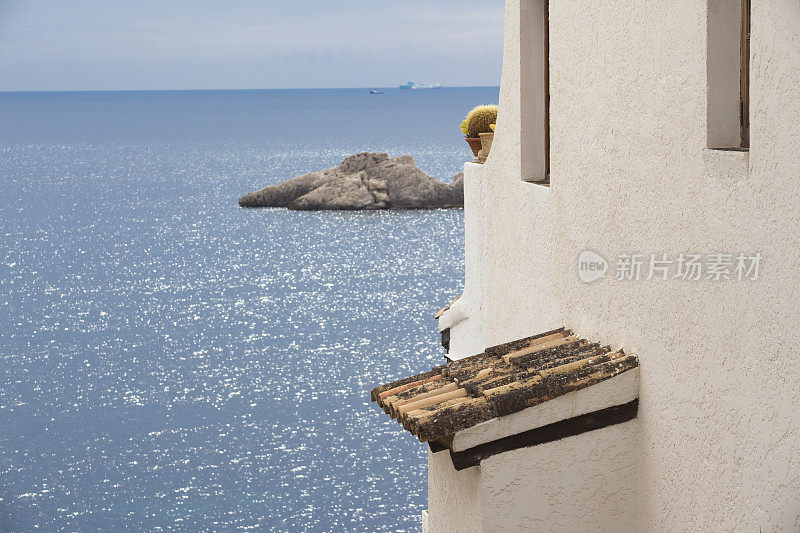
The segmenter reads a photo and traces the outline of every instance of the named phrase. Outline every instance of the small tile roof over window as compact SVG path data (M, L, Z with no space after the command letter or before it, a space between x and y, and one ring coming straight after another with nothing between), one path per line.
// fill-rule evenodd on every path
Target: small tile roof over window
M439 310L434 317L434 319L439 319L445 312L449 310L451 306L463 296L463 294L458 296L452 301L452 302Z
M448 447L455 452L453 436L466 434L465 430L484 423L521 412L572 392L587 388L638 368L638 357L580 338L564 327L537 335L486 349L483 353L434 368L430 371L376 387L371 392L371 398L422 442L429 442L434 452ZM577 422L587 424L584 432L635 417L638 404L638 380L635 395L627 400L625 413L608 411L613 417L605 421L580 420L564 428L565 434L550 439L539 435L532 439L534 444L574 434ZM478 450L479 459L505 449L490 452ZM532 444L515 445L508 442L502 445L509 449ZM596 417L597 411L582 414ZM473 457L465 466L476 464ZM617 408L612 405L600 407Z

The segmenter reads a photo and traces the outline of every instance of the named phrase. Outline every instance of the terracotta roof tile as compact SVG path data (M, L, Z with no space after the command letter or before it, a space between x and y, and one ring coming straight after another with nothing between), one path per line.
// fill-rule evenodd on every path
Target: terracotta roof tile
M464 295L462 294L458 296L452 301L452 302L439 310L436 314L434 318L434 319L438 319L459 299Z
M459 432L481 423L516 413L574 391L589 387L638 367L639 362L636 356L580 338L564 327L530 337L488 348L482 353L437 367L428 372L383 385L372 390L372 399L420 440L446 442Z

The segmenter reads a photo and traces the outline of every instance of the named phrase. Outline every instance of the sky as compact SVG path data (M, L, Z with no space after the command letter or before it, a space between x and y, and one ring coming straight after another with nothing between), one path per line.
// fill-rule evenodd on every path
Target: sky
M447 86L493 86L500 84L504 0L406 0L402 1L368 0L0 0L0 91L204 89L391 87L407 81L440 82Z

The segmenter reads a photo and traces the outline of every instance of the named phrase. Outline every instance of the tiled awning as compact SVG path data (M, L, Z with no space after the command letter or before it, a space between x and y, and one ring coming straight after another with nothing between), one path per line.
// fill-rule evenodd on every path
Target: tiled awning
M423 442L429 442L434 451L449 448L457 469L477 464L483 458L510 449L542 443L634 418L638 405L638 360L636 356L580 338L564 328L552 331L486 349L483 353L437 367L428 372L383 385L372 390L371 396L383 409ZM568 401L548 403L576 392ZM611 380L615 381L595 390L594 386Z
M451 306L463 296L463 294L462 294L453 299L449 304L442 308L435 314L434 319L439 319L446 311L450 309Z

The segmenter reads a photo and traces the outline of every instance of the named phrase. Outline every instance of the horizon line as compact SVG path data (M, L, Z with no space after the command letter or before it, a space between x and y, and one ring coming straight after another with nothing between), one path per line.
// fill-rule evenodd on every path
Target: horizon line
M246 92L269 91L303 91L326 90L358 90L381 89L393 89L400 90L398 85L388 86L369 85L361 87L319 87L305 88L301 87L293 88L246 88L234 89L230 88L222 89L115 89L77 89L55 90L0 90L0 94L21 94L28 93L32 94L53 93L75 93L140 92L216 92L231 91ZM499 88L501 85L465 85L447 86L443 85L440 89L486 88ZM437 89L417 89L425 91Z

